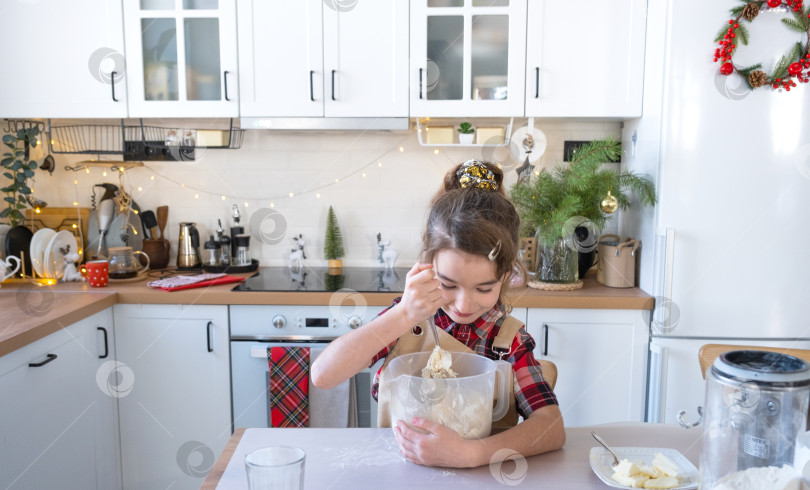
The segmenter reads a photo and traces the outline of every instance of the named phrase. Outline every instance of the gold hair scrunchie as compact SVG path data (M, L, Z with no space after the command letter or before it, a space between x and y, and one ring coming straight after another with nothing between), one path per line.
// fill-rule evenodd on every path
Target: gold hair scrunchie
M486 190L497 191L498 185L495 179L493 172L486 167L483 163L475 160L468 160L462 164L461 168L456 172L461 188L465 189L469 187L473 187Z

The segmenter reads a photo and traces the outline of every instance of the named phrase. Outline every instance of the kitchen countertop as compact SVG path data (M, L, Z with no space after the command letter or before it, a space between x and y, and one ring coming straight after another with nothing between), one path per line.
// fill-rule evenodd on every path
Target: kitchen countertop
M278 429L237 429L209 473L201 489L247 489L247 482L244 466L244 455L251 450L272 445L288 445L303 448L306 454L304 488L380 488L380 475L385 475L386 485L394 489L427 488L495 488L518 485L529 488L582 489L603 489L608 487L591 470L589 459L590 448L598 446L589 433L595 431L614 447L672 448L678 450L697 468L700 454L702 429L685 430L672 424L613 423L595 426L566 428L566 443L561 450L525 458L522 465L520 456L501 465L486 465L478 468L462 469L420 466L402 459L391 429Z
M4 313L0 323L0 356L7 354L73 323L115 304L258 305L328 305L334 293L330 292L274 292L232 291L236 283L169 292L151 288L146 285L149 278L135 282L110 283L106 288L93 288L85 282L61 283L51 286L37 286L27 282L5 282L0 289L0 310ZM638 288L609 288L598 283L595 278L586 276L582 290L551 292L529 288L513 289L508 295L513 307L530 308L613 309L648 310L654 309L654 298ZM374 292L361 294L369 306L388 306L402 293ZM252 273L234 275L248 278Z

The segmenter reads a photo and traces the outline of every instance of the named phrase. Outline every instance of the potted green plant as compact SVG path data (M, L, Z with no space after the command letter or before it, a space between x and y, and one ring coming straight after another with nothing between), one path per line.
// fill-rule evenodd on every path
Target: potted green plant
M463 145L469 145L473 143L473 139L475 130L469 122L462 122L457 129L459 136L459 143Z
M327 219L326 232L324 244L324 255L328 262L329 274L340 275L342 266L342 258L344 254L344 250L341 231L335 213L330 205L328 212Z
M576 229L585 225L594 231L602 229L611 213L617 209L627 209L631 203L630 195L635 194L643 205L654 205L656 201L654 185L647 177L637 175L626 170L617 171L610 168L602 168L603 162L618 161L621 151L621 143L612 139L593 141L580 147L568 163L518 182L510 191L510 198L520 213L524 236L535 236L537 255L535 271L538 281L557 283L577 282L578 243L576 236Z
M32 192L27 181L34 176L34 171L37 167L37 162L29 159L29 148L37 146L39 128L35 126L30 128L21 129L14 133L4 135L2 141L10 150L4 153L0 164L3 169L3 175L10 182L0 190L7 195L3 198L7 204L6 208L0 211L0 219L6 219L12 227L24 223L25 219L22 210L33 204Z

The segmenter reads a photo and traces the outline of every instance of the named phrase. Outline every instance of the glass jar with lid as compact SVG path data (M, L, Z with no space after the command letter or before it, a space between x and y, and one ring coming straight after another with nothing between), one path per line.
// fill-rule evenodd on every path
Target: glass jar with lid
M810 395L810 365L796 357L776 352L749 350L725 352L717 358L707 373L706 396L703 425L703 445L700 460L700 489L735 488L736 482L744 480L756 481L763 474L785 473L786 479L799 478L793 467L795 445L797 436L806 430Z

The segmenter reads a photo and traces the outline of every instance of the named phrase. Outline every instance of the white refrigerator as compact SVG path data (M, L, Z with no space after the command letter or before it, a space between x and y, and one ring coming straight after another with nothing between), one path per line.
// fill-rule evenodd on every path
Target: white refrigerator
M647 421L675 423L678 410L687 410L686 421L697 419L696 407L703 405L705 386L698 363L698 349L708 343L779 346L810 349L810 264L810 85L802 84L786 93L763 87L750 92L739 77L718 75L719 63L713 63L714 37L739 1L666 0L649 2L643 117L623 122L623 165L655 179L659 202L654 208L635 207L619 216L620 234L641 239L640 287L655 296L657 306L652 318L648 374ZM806 43L808 39L781 26L785 13L763 10L750 26L749 46L740 48L733 60L739 67L761 62L767 72L797 39Z

